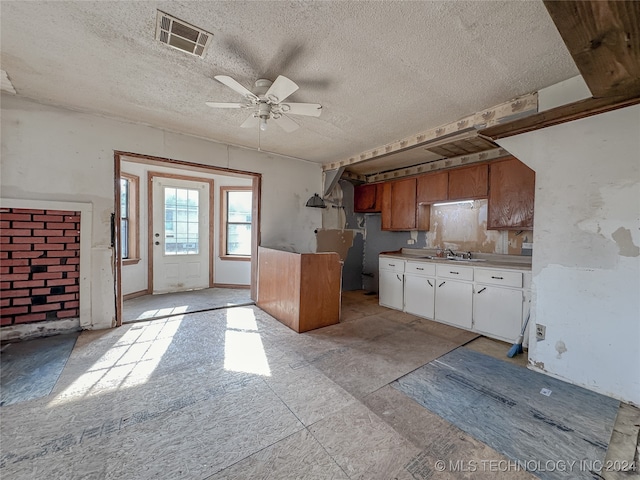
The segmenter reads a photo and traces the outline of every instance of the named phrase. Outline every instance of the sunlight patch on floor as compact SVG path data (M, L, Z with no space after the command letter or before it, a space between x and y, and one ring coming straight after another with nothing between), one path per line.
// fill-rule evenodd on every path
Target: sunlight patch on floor
M268 362L253 310L249 308L232 308L227 311L227 329L225 333L225 351L224 366L225 370L268 376L271 374Z
M170 345L179 328L184 316L180 315L163 320L154 321L144 326L133 326L126 331L122 337L101 356L91 367L53 400L48 406L53 406L91 396L97 395L146 383L159 364Z
M148 310L138 315L137 319L139 320L167 316L181 314L187 312L189 305L183 305L181 306L169 307L157 309Z

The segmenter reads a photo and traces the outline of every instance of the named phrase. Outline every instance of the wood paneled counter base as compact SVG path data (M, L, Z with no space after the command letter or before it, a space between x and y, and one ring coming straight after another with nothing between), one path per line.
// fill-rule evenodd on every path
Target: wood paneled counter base
M341 295L341 275L342 265L338 253L295 253L263 247L258 248L258 298L257 305L262 309L290 328L299 333L339 323Z

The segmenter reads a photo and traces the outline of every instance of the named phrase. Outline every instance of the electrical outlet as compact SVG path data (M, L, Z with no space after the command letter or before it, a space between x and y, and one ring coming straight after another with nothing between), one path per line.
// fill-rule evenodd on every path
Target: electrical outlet
M541 324L536 324L536 339L539 340L544 340L546 335L546 326Z

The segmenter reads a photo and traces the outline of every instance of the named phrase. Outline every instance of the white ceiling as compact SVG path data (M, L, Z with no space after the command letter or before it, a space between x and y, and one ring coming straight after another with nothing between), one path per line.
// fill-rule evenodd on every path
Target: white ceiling
M274 78L282 73L301 87L289 100L323 104L321 118L292 116L302 127L293 133L285 133L273 124L260 136L261 149L321 163L340 160L457 119L579 74L542 1L387 1L365 2L343 1L148 1L50 2L1 1L1 63L19 95L47 103L117 117L235 145L258 148L258 131L239 128L248 112L236 110L216 110L206 106L205 101L240 102L240 96L212 78L219 74L230 75L251 90L256 78ZM215 35L204 59L198 58L155 41L157 8Z

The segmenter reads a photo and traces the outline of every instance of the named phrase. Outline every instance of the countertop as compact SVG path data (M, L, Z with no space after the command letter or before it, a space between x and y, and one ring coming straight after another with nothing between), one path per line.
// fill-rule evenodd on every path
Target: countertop
M386 252L380 253L380 256L395 258L412 261L437 263L456 264L475 267L486 268L515 269L513 270L531 270L531 257L510 255L472 253L472 260L476 258L476 261L462 260L453 260L445 258L440 258L436 256L435 252L427 249L402 249L398 251Z

